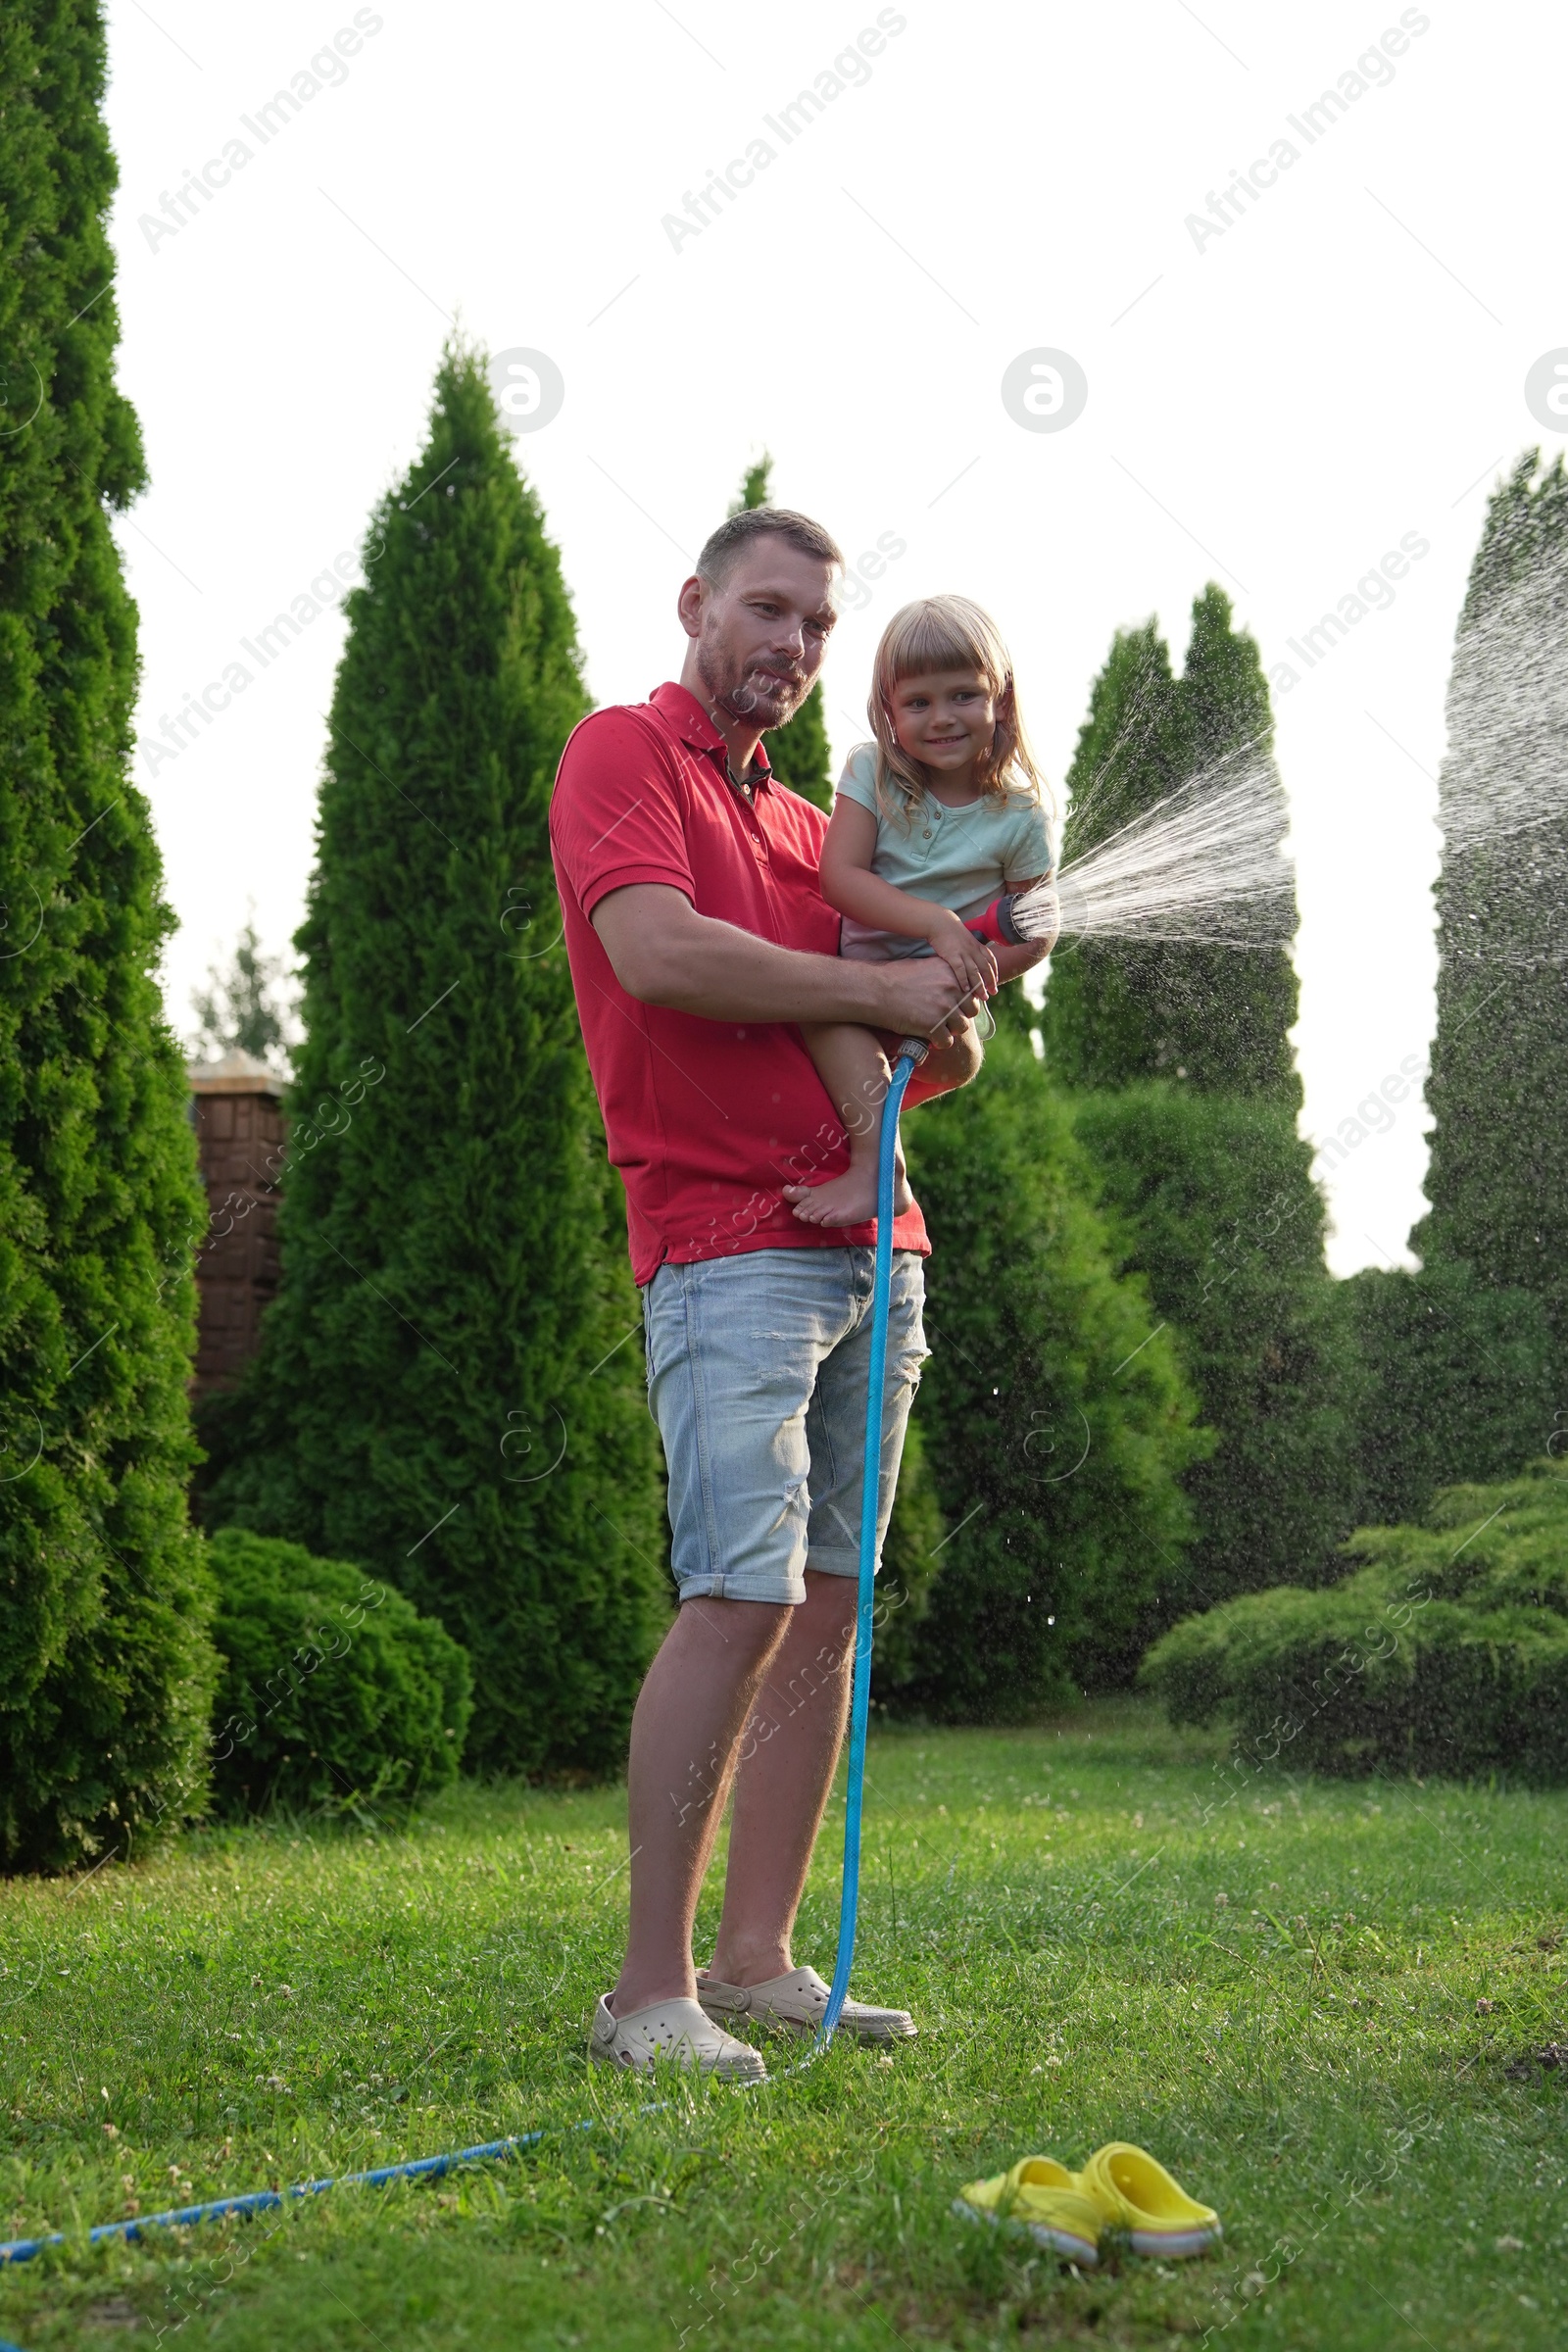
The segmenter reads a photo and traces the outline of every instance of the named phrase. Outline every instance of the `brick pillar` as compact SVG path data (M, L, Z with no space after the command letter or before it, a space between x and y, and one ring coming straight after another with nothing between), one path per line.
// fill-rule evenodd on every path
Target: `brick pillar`
M232 1387L257 1347L261 1314L277 1290L276 1189L286 1130L279 1101L284 1081L258 1058L234 1050L218 1062L190 1067L191 1116L198 1138L200 1168L209 1200L209 1223L197 1259L199 1305L198 1348L191 1393L197 1400L216 1390Z

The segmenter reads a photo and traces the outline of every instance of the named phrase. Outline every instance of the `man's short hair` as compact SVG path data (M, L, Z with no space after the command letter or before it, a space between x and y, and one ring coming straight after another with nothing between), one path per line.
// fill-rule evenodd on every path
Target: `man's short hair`
M746 548L757 539L769 535L781 538L796 551L841 568L846 561L834 538L820 525L800 512L765 505L743 510L720 524L705 543L696 561L696 573L707 585L721 585Z

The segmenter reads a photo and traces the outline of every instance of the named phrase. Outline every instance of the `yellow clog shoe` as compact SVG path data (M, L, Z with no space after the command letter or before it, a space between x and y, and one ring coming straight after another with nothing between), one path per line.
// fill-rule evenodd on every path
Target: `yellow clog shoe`
M1004 2174L968 2184L955 2201L954 2210L962 2217L1025 2231L1034 2241L1087 2268L1098 2266L1102 2216L1095 2200L1084 2192L1073 2173L1054 2159L1037 2156L1023 2159Z
M1108 2143L1092 2155L1075 2180L1078 2188L1097 2208L1102 2226L1126 2232L1134 2253L1171 2260L1200 2254L1222 2240L1222 2229L1217 2212L1190 2197L1156 2159L1130 2143Z

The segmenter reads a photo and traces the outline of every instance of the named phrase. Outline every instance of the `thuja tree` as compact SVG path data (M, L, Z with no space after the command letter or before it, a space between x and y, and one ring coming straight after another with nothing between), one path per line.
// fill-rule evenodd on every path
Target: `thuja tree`
M1286 952L1102 942L1069 948L1054 958L1042 1018L1048 1071L1077 1091L1077 1124L1099 1176L1124 1266L1145 1278L1158 1312L1176 1331L1217 1446L1186 1478L1200 1530L1180 1581L1167 1584L1162 1609L1326 1571L1333 1545L1357 1516L1354 1346L1344 1304L1323 1264L1324 1209L1295 1124L1301 1096L1288 1033L1297 1013L1297 981ZM1228 599L1212 584L1196 600L1188 657L1178 679L1154 624L1118 635L1096 686L1069 779L1066 857L1080 854L1228 756L1271 757L1272 717L1255 642L1233 628Z
M1242 951L1178 943L1067 942L1054 957L1042 1025L1049 1064L1058 1078L1072 1087L1116 1086L1144 1077L1168 1077L1199 1087L1268 1096L1297 1109L1301 1097L1288 1035L1298 1010L1296 976L1285 949ZM1185 671L1178 680L1154 622L1118 634L1095 686L1068 778L1069 811L1063 838L1063 862L1077 858L1217 761L1250 746L1260 763L1271 758L1272 717L1257 647L1249 634L1232 629L1229 599L1211 583L1196 601Z
M775 778L825 811L831 808L833 789L831 753L825 721L822 685L819 679L788 725L765 736L766 753ZM730 509L731 514L768 504L771 460L766 454L744 474L740 494Z
M242 928L227 968L210 966L207 986L192 992L191 1004L198 1024L190 1045L198 1058L218 1058L234 1049L261 1058L286 1059L289 1007L282 991L286 968L285 958L265 954L251 910Z
M503 443L479 357L453 348L441 368L426 449L372 519L368 582L348 600L349 634L334 692L307 918L296 939L305 971L290 1147L280 1188L281 1286L245 1386L210 1422L216 1454L207 1512L380 1573L465 1644L475 1666L470 1760L502 1769L602 1768L617 1760L633 1696L658 1631L662 1535L654 1435L644 1401L619 1188L611 1177L577 1025L546 839L549 793L564 739L586 709L572 611L538 504Z
M57 1868L110 1847L135 1850L201 1802L213 1658L208 1582L184 1488L194 1455L184 1388L194 1348L194 1252L204 1212L179 1053L164 1019L155 966L172 925L146 803L128 773L137 669L135 619L108 521L144 481L137 421L113 383L118 324L106 218L117 177L101 117L106 56L97 8L81 0L16 0L0 36L0 386L6 458L0 472L0 1349L7 1375L0 1414L0 1867Z
M1209 1442L1196 1426L1194 1397L1142 1280L1117 1275L1112 1242L1091 1197L1092 1177L1063 1101L1041 1081L1028 1042L1007 1026L990 1046L985 1075L972 1087L921 1109L906 1125L911 1175L932 1231L926 1322L932 1353L920 1395L921 1429L946 1529L928 1609L883 1693L896 1704L941 1716L1004 1720L1127 1676L1136 1663L1149 1615L1178 1577L1192 1517L1179 1478Z
M1533 1290L1550 1321L1558 1397L1568 1382L1568 1001L1563 960L1563 909L1568 901L1568 817L1562 794L1565 737L1563 677L1568 673L1568 481L1561 453L1544 472L1534 450L1525 456L1491 501L1460 619L1447 709L1448 746L1440 780L1440 820L1446 843L1439 885L1438 1030L1426 1095L1436 1119L1426 1190L1433 1207L1411 1239L1423 1257L1467 1263L1484 1284ZM1519 1459L1546 1442L1540 1431L1522 1435Z

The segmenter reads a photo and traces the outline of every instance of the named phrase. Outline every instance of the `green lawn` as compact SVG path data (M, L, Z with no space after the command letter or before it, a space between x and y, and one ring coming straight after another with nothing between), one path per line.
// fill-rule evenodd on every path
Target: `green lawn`
M527 2155L425 2186L335 2193L285 2214L89 2252L82 2241L0 2278L0 2332L27 2348L115 2344L171 2328L243 2352L333 2346L850 2347L1014 2342L1258 2347L1558 2347L1564 2342L1568 2075L1517 2062L1566 2034L1568 1796L1228 1774L1221 1749L1126 1704L1027 1733L882 1733L872 1741L858 1989L915 2011L922 2038L888 2058L845 2047L794 2077L786 2044L761 2091L678 2090L662 2113L639 2114L648 2092L584 2063L587 2016L613 1972L623 1888L621 1793L464 1788L402 1833L273 1828L197 1835L149 1866L0 1888L0 2232L14 2236L279 2181L419 2155L547 2124L563 2128ZM1081 2159L1109 2137L1142 2141L1225 2216L1224 2253L1167 2270L1138 2260L1085 2278L950 2216L957 2185L1030 2151ZM830 1969L837 1897L837 1813L804 1915L799 1956Z

